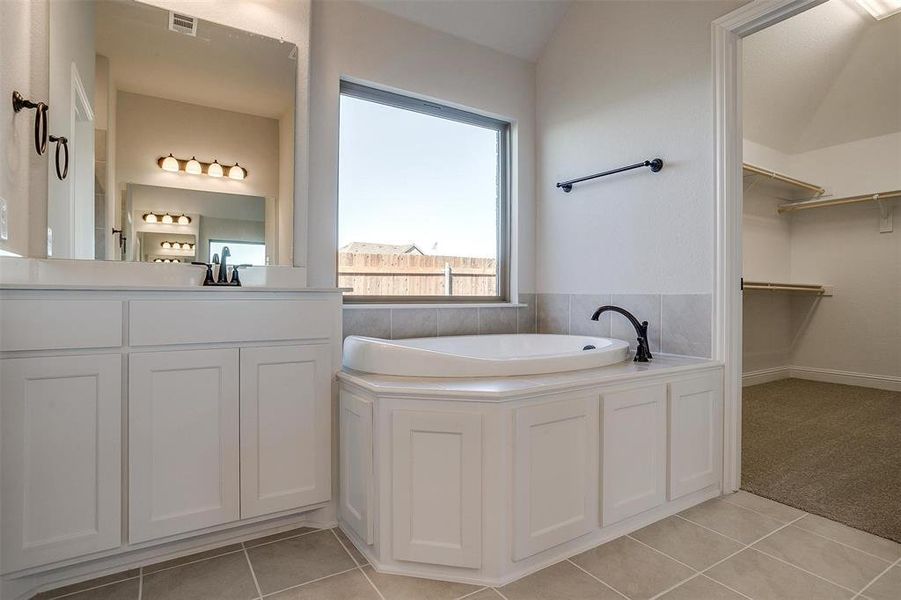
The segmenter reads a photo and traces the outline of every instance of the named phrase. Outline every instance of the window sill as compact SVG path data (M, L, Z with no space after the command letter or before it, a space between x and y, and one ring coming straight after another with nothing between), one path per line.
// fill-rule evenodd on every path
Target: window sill
M467 309L488 308L516 308L527 307L528 304L518 302L488 303L484 302L472 303L389 303L350 303L344 302L343 309L417 309L432 308L436 309L457 308Z

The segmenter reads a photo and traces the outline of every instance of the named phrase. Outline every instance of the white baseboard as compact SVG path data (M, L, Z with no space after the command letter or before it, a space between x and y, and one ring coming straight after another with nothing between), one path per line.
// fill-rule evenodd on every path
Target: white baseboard
M862 387L892 391L901 391L901 377L896 376L869 374L821 368L790 365L744 373L742 379L742 386L756 385L787 378L793 378L832 383Z

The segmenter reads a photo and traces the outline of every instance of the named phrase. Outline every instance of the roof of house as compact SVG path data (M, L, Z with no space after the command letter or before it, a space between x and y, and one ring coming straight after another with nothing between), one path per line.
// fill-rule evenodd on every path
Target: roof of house
M340 252L367 254L408 254L425 255L415 244L386 244L362 242L352 242L340 248Z

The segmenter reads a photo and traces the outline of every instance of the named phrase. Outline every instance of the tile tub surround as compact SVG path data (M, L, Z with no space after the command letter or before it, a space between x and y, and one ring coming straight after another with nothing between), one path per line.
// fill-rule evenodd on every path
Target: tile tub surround
M99 600L218 600L222 599L331 600L740 600L796 600L839 598L865 600L894 600L901 597L901 545L858 531L852 539L843 526L805 528L805 521L813 516L744 491L708 502L571 557L497 589L465 584L377 573L339 529L298 529L125 572L39 594L36 599Z
M421 305L398 308L391 308L356 306L349 307L345 305L343 311L343 336L355 335L388 339L404 339L408 338L462 335L526 333L537 333L536 294L519 294L518 304L525 306L489 306L429 307Z
M628 320L619 315L605 312L597 323L589 318L597 308L606 304L619 306L631 312L640 320L647 320L649 324L649 345L652 353L657 352L706 358L711 357L712 298L711 294L537 294L537 326L540 333L588 335L598 335L626 340L634 352L636 333Z

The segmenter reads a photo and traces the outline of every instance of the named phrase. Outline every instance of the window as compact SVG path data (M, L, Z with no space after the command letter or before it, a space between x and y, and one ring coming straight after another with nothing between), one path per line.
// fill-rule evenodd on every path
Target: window
M340 106L338 250L338 286L354 288L345 298L349 301L494 301L507 299L509 265L508 142L510 123L453 108L342 81Z
M262 266L266 265L266 256L265 243L260 242L227 241L225 240L210 240L209 245L209 257L212 258L214 254L219 254L221 257L222 249L227 246L231 255L228 259L228 264L235 265L247 265Z

